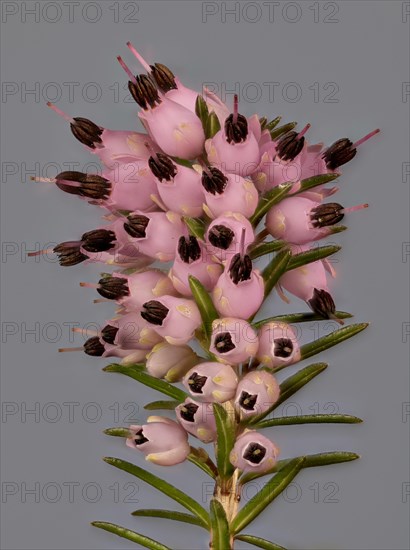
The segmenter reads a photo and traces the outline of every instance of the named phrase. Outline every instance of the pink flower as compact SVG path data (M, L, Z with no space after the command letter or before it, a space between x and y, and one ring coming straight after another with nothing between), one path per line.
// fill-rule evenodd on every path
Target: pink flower
M367 203L362 205L346 209L341 205L337 203L320 203L305 197L297 196L285 199L271 208L266 217L266 226L270 234L276 238L285 240L290 243L303 244L324 238L333 233L332 226L336 224L343 219L345 213L368 207Z
M257 431L249 430L238 437L230 454L230 462L238 469L245 472L263 473L270 470L275 466L279 452L278 448L268 439Z
M177 422L167 418L158 416L152 416L147 419L148 424L140 426L136 425L130 425L130 436L126 441L126 446L140 451L145 455L145 459L156 464L164 466L170 466L181 463L186 459L190 452L190 447L188 443L188 438L186 433Z
M177 419L185 430L205 443L213 442L217 436L215 419L213 412L212 403L200 402L196 402L192 399L188 397L182 404L177 406L175 410Z
M240 380L236 392L234 405L241 419L262 414L275 404L279 398L280 392L280 387L275 377L271 374L263 370L255 370L248 373Z
M254 185L251 180L243 178L236 174L225 174L216 167L206 167L202 173L202 184L205 191L206 211L211 218L215 218L229 211L240 213L249 218L254 212L257 206L259 199L258 193Z
M271 368L276 367L280 367L292 364L300 360L300 347L292 326L288 324L279 322L271 322L263 325L260 329L258 334L259 338L259 348L256 356L259 361L264 365Z
M198 217L202 215L203 209L204 194L201 184L201 176L194 170L185 166L177 165L168 157L164 154L158 153L155 157L151 156L149 160L149 165L156 182L158 192L163 203L168 209L185 216Z
M140 349L145 350L145 354L161 341L162 339L142 317L138 312L132 312L121 315L114 319L107 321L107 324L102 331L102 338L105 342L123 350L136 350Z
M190 369L184 377L183 384L193 396L202 401L209 402L215 402L222 403L231 399L234 397L238 381L236 374L230 365L224 364L217 362L205 362L197 365Z
M206 141L205 146L208 157L210 163L216 166L225 172L232 173L245 177L255 171L259 164L260 156L258 141L253 132L249 127L248 120L242 115L238 113L238 98L235 94L234 107L234 112L227 117L224 123L224 127L216 133L214 137Z
M176 290L181 294L185 296L192 296L188 278L191 275L198 279L207 291L211 291L223 270L222 265L213 261L208 253L204 243L192 236L186 237L181 236L178 243L177 251L173 265L169 273L169 276Z
M264 298L264 281L258 270L253 270L251 258L242 252L235 255L218 280L212 294L214 304L219 314L225 317L235 317L247 319L253 315L259 310ZM242 298L246 295L246 300Z
M179 381L185 375L188 370L201 361L201 359L190 347L185 345L181 346L175 346L165 342L161 342L153 347L151 351L147 357L146 368L150 375L159 378L164 378L170 382L174 382Z
M171 294L175 292L172 283L166 275L159 270L151 269L126 275L122 273L114 273L99 280L98 293L105 298L115 300L128 311L138 311L142 309L144 303L152 299L157 298L166 294Z
M171 211L166 212L154 212L148 213L139 211L135 211L127 216L127 220L124 224L124 228L130 237L129 241L137 246L141 253L163 262L172 261L175 257L175 252L177 243L181 235L188 235L187 229L179 214Z
M258 345L258 338L255 332L249 323L242 319L236 318L224 318L216 319L212 324L212 330L210 346L210 350L220 361L231 364L238 364L247 361L257 353Z
M172 296L162 296L156 300L151 300L143 304L143 310L140 315L152 325L153 329L169 343L178 346L186 344L194 335L195 330L201 325L201 317L197 306L194 301Z

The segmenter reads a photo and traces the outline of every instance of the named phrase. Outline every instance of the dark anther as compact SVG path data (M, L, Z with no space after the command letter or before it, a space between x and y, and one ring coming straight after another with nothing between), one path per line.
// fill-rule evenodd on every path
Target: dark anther
M79 242L65 242L56 246L52 251L57 254L59 263L62 266L73 266L83 262L89 258L80 251L81 243Z
M230 229L222 225L214 225L208 234L208 239L211 244L216 247L225 250L229 248L235 236L234 232Z
M145 215L131 214L127 216L128 223L124 223L124 228L127 233L131 236L135 238L144 238L146 235L146 229L150 220Z
M114 345L115 338L117 334L119 329L118 328L111 325L107 325L102 329L101 333L101 337L105 342L109 344Z
M111 182L104 177L94 174L89 174L73 171L66 171L56 175L56 185L63 191L68 193L77 195L95 200L102 199L107 199L111 191ZM69 181L81 184L76 186L63 183Z
M161 326L169 311L169 309L160 302L155 300L151 300L143 304L144 311L141 312L142 318L152 324Z
M105 350L104 346L100 341L99 337L95 336L96 337L89 338L84 344L84 352L88 355L92 356L101 357L103 354Z
M240 143L246 140L248 133L248 123L246 117L238 113L237 116L236 122L234 122L234 114L231 113L226 119L224 127L225 131L226 138L228 143Z
M274 340L274 355L277 357L287 358L291 355L294 348L293 342L289 339L285 338L279 338Z
M140 445L149 441L143 434L143 430L142 428L135 434L134 438L134 442L136 446Z
M345 164L354 158L357 152L357 148L353 147L353 143L347 138L343 138L338 140L325 150L321 157L325 160L327 168L334 170L341 166Z
M116 239L115 233L110 230L100 229L95 230L84 233L81 239L82 243L82 248L90 252L101 252L109 250L115 247Z
M228 179L218 168L214 167L208 167L206 171L204 170L202 174L202 184L205 190L210 193L214 195L218 194L222 194L226 187Z
M280 140L277 145L277 153L281 160L292 160L300 153L303 148L304 143L305 139L303 136L299 138L297 132L291 131L284 135Z
M157 153L156 157L151 156L148 161L149 166L153 175L161 181L165 180L169 181L174 178L177 173L177 167L167 155L161 153Z
M158 87L165 93L172 89L177 89L177 87L174 74L172 72L168 67L164 65L159 63L155 63L154 65L151 65L151 74L155 81Z
M133 98L139 106L143 109L153 108L158 104L162 102L159 96L156 88L149 76L143 74L136 76L136 82L128 81L128 87L130 92Z
M248 446L242 457L253 464L259 464L263 459L266 454L266 448L255 442L251 442Z
M190 376L188 380L188 383L192 392L201 394L203 393L202 389L206 382L208 378L208 377L204 376L200 376L198 373L194 372Z
M85 145L91 148L95 148L96 144L101 144L102 142L101 136L103 129L98 126L94 123L88 119L79 117L75 117L70 125L71 130L76 139Z
M230 264L229 271L230 276L233 283L237 284L240 282L248 280L251 278L252 270L252 262L249 256L247 255L242 256L239 252L233 256Z
M226 353L232 350L236 347L232 340L231 334L228 332L223 332L221 333L216 335L214 342L214 346L216 350L220 353Z
M327 319L332 318L335 312L335 304L332 297L328 292L324 290L320 290L315 288L313 293L313 297L308 301L308 305L310 306L313 311L322 317Z
M199 406L193 403L187 403L182 406L180 410L180 414L181 418L189 422L194 422L195 420L195 414L198 410Z
M128 284L126 279L120 277L108 276L99 280L97 291L102 297L109 299L117 300L121 298L129 295L129 289Z
M343 219L344 215L343 211L344 207L337 203L326 203L318 206L314 208L310 211L310 219L313 227L323 227L333 225L339 222Z
M198 260L201 256L201 250L197 239L193 236L189 236L188 238L181 236L178 242L178 253L180 257L183 262L188 264L191 262Z
M250 394L245 391L242 391L239 401L240 406L244 409L248 411L253 411L258 397L256 394Z

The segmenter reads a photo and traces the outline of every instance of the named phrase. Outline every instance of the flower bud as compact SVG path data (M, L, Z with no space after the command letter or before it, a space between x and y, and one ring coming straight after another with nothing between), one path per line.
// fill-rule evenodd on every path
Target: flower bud
M241 251L241 246L243 231L245 230L243 241L243 249L246 253L247 248L255 239L254 231L248 219L239 213L227 212L225 214L213 220L209 226L205 236L209 253L213 255L223 262L228 261L237 253Z
M179 214L170 211L166 212L157 212L145 213L140 211L136 211L127 216L127 221L123 227L130 237L130 242L135 243L140 251L144 254L163 262L172 261L175 257L175 251L178 240L181 235L187 235L187 229Z
M268 410L278 400L280 393L280 389L275 377L271 374L263 370L251 371L239 382L236 393L234 406L241 419L261 414Z
M169 210L186 216L195 217L201 216L203 212L204 193L201 184L201 176L193 169L180 165L175 164L170 158L163 154L159 153L155 156L151 156L149 160L150 170L156 181L158 192L162 201Z
M153 347L152 350L147 357L146 368L149 373L156 378L164 378L171 383L179 381L186 374L188 370L201 361L201 359L188 345L179 346L175 346L165 342L161 342Z
M295 363L300 360L300 347L293 329L289 324L278 322L271 322L263 325L260 329L258 334L259 338L259 348L256 356L260 363L270 368L286 366Z
M126 441L126 445L131 448L141 451L145 456L146 460L162 466L171 466L182 462L186 459L190 452L187 433L181 427L178 423L168 418L156 416L152 416L147 419L148 424L140 426L134 425L130 425L130 436Z
M150 300L143 304L143 310L140 315L153 326L151 327L170 344L178 346L186 344L194 335L195 330L199 327L202 321L198 308L193 300L166 295L154 300Z
M258 270L252 270L252 262L248 255L243 255L239 253L234 256L218 280L212 294L214 304L218 312L221 316L242 318L247 319L253 315L259 310L264 298L264 282ZM246 295L246 300L242 299Z
M215 285L223 269L222 265L213 261L203 242L192 236L188 237L181 236L179 240L175 260L171 269L169 275L176 290L181 294L185 296L192 296L192 292L189 283L188 277L191 275L199 280L206 290L210 291Z
M268 471L275 466L279 452L278 448L268 439L257 431L249 430L238 437L230 454L230 460L231 464L240 470L246 472L263 473Z
M187 372L183 380L184 385L192 395L202 401L222 403L231 399L234 397L238 381L236 374L230 365L224 364L217 362L205 362L197 365Z
M192 399L188 397L184 402L176 407L175 411L177 419L185 430L205 443L211 442L215 440L217 435L216 426L213 410L212 403L202 402L196 402Z
M202 185L205 191L205 199L209 215L213 218L220 216L229 211L240 213L249 218L254 213L258 203L259 197L258 192L251 180L243 178L236 174L225 174L216 167L209 167L202 172Z
M257 335L249 323L242 319L236 318L223 318L214 320L212 324L212 330L210 346L210 351L223 362L233 364L241 363L248 360L256 354L259 344Z

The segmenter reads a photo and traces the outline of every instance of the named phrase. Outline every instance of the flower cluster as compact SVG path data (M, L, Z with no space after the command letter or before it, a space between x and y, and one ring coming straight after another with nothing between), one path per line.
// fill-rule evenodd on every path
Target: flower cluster
M301 360L301 345L293 326L277 318L254 324L253 320L274 286L285 301L284 290L306 302L315 318L339 320L326 275L334 273L326 257L280 268L280 254L308 257L313 243L343 229L339 224L346 214L368 205L347 208L326 199L339 189L324 186L340 174L340 167L356 156L358 146L379 131L375 131L356 142L341 138L328 147L309 143L306 136L310 123L297 133L292 123L279 127L279 117L271 122L256 115L247 117L240 112L236 95L231 109L207 89L197 92L183 85L167 66L147 63L129 42L130 49L146 71L136 76L119 56L118 60L129 76L129 91L140 108L138 116L147 133L107 129L83 117L69 117L54 105L48 105L68 121L74 137L105 165L101 174L88 174L72 171L59 173L52 181L61 191L76 195L103 210L105 223L75 240L61 243L53 249L63 267L87 262L102 262L116 270L103 274L97 283L81 283L98 291L98 301L112 301L116 306L116 316L106 321L102 330L91 335L82 348L88 356L117 357L121 365L132 368L139 365L147 376L170 383L181 383L186 395L175 407L175 419L151 415L146 424L129 426L126 445L143 453L146 459L160 465L175 465L187 459L191 452L189 435L205 443L216 442L218 434L214 403L224 407L235 437L228 457L233 468L241 472L265 473L275 467L279 451L276 445L252 427L258 418L267 414L280 399L280 388L275 376L276 371ZM262 272L254 266L254 259L272 251L279 252Z

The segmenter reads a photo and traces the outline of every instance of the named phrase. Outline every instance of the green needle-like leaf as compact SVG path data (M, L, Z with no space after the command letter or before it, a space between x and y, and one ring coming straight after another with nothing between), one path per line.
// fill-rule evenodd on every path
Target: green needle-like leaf
M283 117L279 116L277 117L268 123L266 125L264 129L268 129L270 132L278 125L281 120L281 118Z
M263 325L270 322L285 322L290 324L297 323L301 323L315 321L330 321L312 312L307 312L305 313L295 313L275 316L264 319L253 323L253 328L258 329ZM333 314L336 318L341 319L351 318L354 316L347 312L337 311Z
M188 495L157 476L133 464L117 458L109 457L105 457L104 461L142 480L171 498L183 506L197 517L205 528L209 527L210 520L208 512L192 498Z
M316 414L311 415L305 415L282 417L264 420L253 425L252 428L259 429L275 426L283 426L292 425L309 424L332 423L350 424L361 423L361 419L357 417L349 415L335 414Z
M116 427L112 428L108 428L103 431L106 435L118 437L127 438L130 436L130 432L128 428L120 427Z
M262 275L265 282L265 297L268 296L271 291L278 282L280 278L286 270L291 257L291 252L288 250L283 250L276 255L262 272Z
M276 403L263 413L250 419L249 424L253 425L258 423L267 416L280 405L324 370L329 366L325 363L317 363L308 366L302 369L293 375L283 381L280 385L280 397Z
M129 540L146 548L153 550L171 550L170 548L148 537L141 534L112 523L102 522L97 521L90 524L96 527L112 533L121 537Z
M141 509L133 512L132 511L132 515L138 517L151 517L167 519L177 521L194 525L204 528L204 527L200 520L196 517L190 514L183 513L169 510L159 509Z
M217 132L221 129L221 126L218 118L214 111L212 111L209 115L206 122L205 133L205 135L206 139L213 138Z
M256 227L271 207L279 202L288 195L289 192L292 187L292 183L284 183L270 190L261 198L257 207L253 215L249 219L253 226Z
M189 282L193 297L197 305L200 312L201 316L203 322L204 330L208 338L211 334L212 330L212 322L218 318L218 314L210 296L199 280L192 276L189 276Z
M329 256L338 252L342 247L335 245L327 245L320 247L316 248L292 256L287 267L287 271L300 267L309 263L323 259Z
M310 178L305 179L301 181L301 185L297 192L296 192L291 195L296 195L304 192L320 185L326 184L338 178L341 175L337 173L328 173L330 174L325 174L314 176Z
M187 460L194 464L212 478L216 479L218 475L218 471L216 466L209 456L207 452L202 448L195 448L191 446L191 451L187 458Z
M252 497L238 513L231 523L231 529L235 534L240 532L260 514L291 482L302 468L305 458L301 457L292 460L266 483L262 489Z
M278 139L281 136L287 133L295 128L297 124L297 122L291 122L277 128L270 132L271 136L271 138L273 141Z
M288 244L284 241L280 240L273 241L267 242L262 242L257 244L249 249L249 255L252 260L257 258L280 250Z
M107 366L102 370L106 372L111 372L124 374L143 384L156 390L180 402L184 401L188 395L185 392L163 380L155 378L145 372L139 371L126 366L114 363Z
M303 464L303 468L317 467L353 461L361 457L355 453L340 451L336 451L332 452L328 452L310 455L305 456L305 461ZM255 473L248 473L242 476L240 480L241 486L253 480L278 471L285 467L292 459L284 459L277 462L277 464L269 471L261 474Z
M216 456L219 474L222 479L226 479L232 475L234 468L230 462L229 456L235 441L235 431L233 413L229 414L223 406L217 403L213 403L213 407L217 430Z
M231 548L230 533L229 526L223 506L218 500L212 498L210 506L210 511L212 535L212 547L216 550L228 550Z
M261 548L265 550L286 550L285 548L276 544L259 537L251 535L244 534L235 536L235 540L239 540L250 544L257 547Z
M359 333L368 327L368 323L362 323L358 324L355 324L344 327L305 345L301 346L300 351L302 360L310 357L334 346Z
M187 226L191 235L196 237L202 240L204 239L205 230L205 226L204 221L198 218L187 217L183 217L183 220Z
M174 410L180 403L180 401L174 400L176 401L164 400L157 400L159 401L154 401L149 403L144 406L144 409L149 410Z
M195 107L195 111L196 115L200 118L204 131L206 127L207 118L208 120L209 112L208 107L205 100L204 99L201 95L198 95L196 101Z

